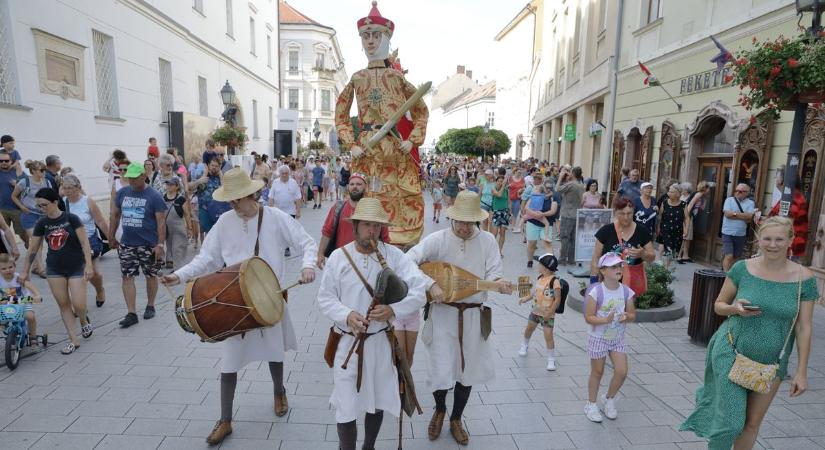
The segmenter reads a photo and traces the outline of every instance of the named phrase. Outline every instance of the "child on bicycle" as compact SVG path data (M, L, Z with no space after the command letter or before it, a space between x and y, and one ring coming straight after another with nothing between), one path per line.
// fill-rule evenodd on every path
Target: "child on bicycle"
M6 304L11 298L18 299L28 297L32 297L32 302L25 305L25 318L28 325L28 329L31 345L37 346L36 331L36 321L35 314L32 307L32 303L41 303L41 297L40 292L30 280L20 283L19 274L15 272L15 262L8 253L0 254L0 304Z

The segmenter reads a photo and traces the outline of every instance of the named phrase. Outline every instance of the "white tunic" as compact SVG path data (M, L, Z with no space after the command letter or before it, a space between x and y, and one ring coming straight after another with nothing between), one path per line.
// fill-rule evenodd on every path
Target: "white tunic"
M425 323L422 339L428 356L428 371L427 386L434 391L454 388L456 382L469 386L491 381L495 375L494 361L491 342L483 338L481 333L479 308L466 309L463 314L463 350L466 368L461 369L461 356L458 338L458 309L442 304L433 303L430 308L428 320L432 323ZM455 235L452 229L443 229L427 236L407 253L417 264L432 261L444 261L458 266L485 280L495 280L501 277L502 266L499 250L494 235L485 231L477 231L471 239L464 240ZM464 299L460 303L484 303L487 299L487 292L482 291ZM435 282L429 279L427 287Z
M380 409L398 416L400 407L396 368L393 364L392 353L387 336L382 332L366 338L363 353L362 383L360 393L356 389L358 357L354 352L345 371L341 367L355 338L347 334L342 335L337 351L333 370L334 388L329 401L336 411L336 422L345 423L355 420L367 412L372 413ZM318 304L322 313L335 322L335 326L344 331L351 332L347 324L347 317L352 310L365 317L372 299L341 249L336 249L327 261L318 293ZM425 290L427 278L407 256L397 248L381 243L379 249L387 263L408 286L408 296L391 306L396 316L405 316L417 311L426 303ZM345 246L364 277L373 287L382 268L374 254L366 258L355 249L355 244L351 242ZM373 322L367 327L370 334L389 326L387 322Z
M244 222L233 210L221 215L206 237L198 255L188 264L174 272L183 282L241 262L253 256L257 233L257 216L248 220L244 232ZM297 341L287 306L282 320L274 326L248 332L243 337L236 335L222 341L222 359L221 372L226 373L237 372L251 362L260 361L283 362L285 350L297 349ZM284 253L286 248L302 249L303 257L302 268L315 268L314 258L317 253L317 244L296 220L276 208L261 207L264 217L261 229L259 256L269 264L281 284L285 283L285 268Z

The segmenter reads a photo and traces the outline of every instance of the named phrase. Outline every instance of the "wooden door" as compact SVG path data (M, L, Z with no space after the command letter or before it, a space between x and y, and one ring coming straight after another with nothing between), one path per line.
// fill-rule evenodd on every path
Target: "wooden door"
M694 238L691 248L691 258L699 262L717 265L721 264L722 256L721 226L722 220L722 208L725 200L732 192L731 184L733 179L732 161L727 158L722 159L700 159L699 177L695 182L706 181L709 186L705 207L694 219Z

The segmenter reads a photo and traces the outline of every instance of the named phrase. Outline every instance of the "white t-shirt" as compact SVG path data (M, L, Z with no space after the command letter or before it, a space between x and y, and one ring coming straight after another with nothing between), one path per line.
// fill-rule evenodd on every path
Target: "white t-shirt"
M618 288L613 290L608 289L602 282L594 286L587 294L593 299L587 299L587 301L597 301L599 288L603 289L603 300L599 308L596 312L596 316L599 318L607 317L611 311L615 311L613 323L601 325L589 325L589 335L607 340L612 340L623 337L626 326L626 324L618 322L620 317L625 311L626 302L631 300L634 296L633 291L628 288L627 290L629 294L627 299L625 299L624 289L621 283Z
M282 182L280 178L273 180L268 197L272 200L274 206L286 213L293 216L297 214L295 202L302 198L300 187L294 179L290 177L286 183Z

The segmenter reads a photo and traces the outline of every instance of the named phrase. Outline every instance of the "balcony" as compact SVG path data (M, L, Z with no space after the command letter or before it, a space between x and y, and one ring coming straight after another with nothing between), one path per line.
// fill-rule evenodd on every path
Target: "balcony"
M335 75L337 71L336 69L332 69L317 65L312 68L312 71L316 73L319 79L334 80Z

